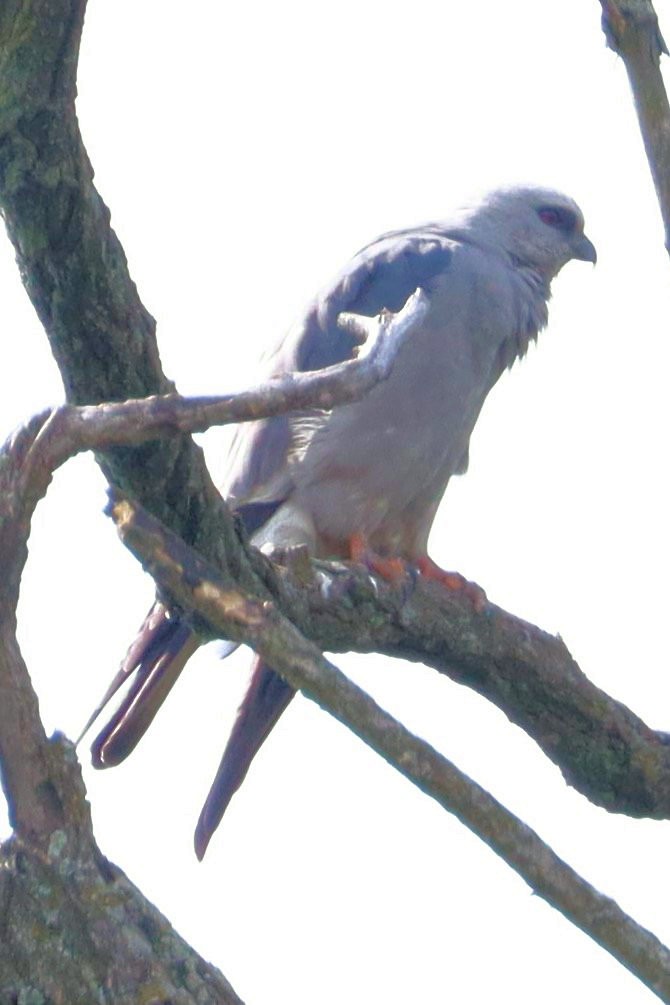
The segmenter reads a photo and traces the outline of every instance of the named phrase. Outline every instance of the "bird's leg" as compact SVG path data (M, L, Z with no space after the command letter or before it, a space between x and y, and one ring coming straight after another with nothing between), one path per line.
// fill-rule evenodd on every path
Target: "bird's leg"
M426 555L419 558L416 562L416 567L424 578L437 582L449 590L461 592L472 601L475 610L480 611L484 609L487 603L486 592L478 585L468 580L459 573L445 570L438 565Z
M379 555L371 548L363 534L355 533L350 536L348 543L351 562L363 565L370 571L395 584L407 579L409 571L407 563L399 557L386 557Z

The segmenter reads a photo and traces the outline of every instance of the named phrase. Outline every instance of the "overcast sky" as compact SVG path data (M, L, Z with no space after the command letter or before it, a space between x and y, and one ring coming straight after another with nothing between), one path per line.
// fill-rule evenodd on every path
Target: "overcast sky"
M526 180L564 189L580 203L600 258L597 267L572 262L555 282L549 327L527 358L492 392L472 440L470 473L451 484L431 537L431 556L483 585L493 602L562 636L588 677L656 727L670 729L667 632L670 492L667 483L668 269L660 220L622 65L604 46L597 0L393 4L347 0L329 7L293 1L227 5L195 0L188 7L163 0L89 0L79 76L79 115L97 179L144 302L157 319L163 367L185 394L219 393L253 380L255 358L355 250L384 230L442 216L473 189ZM210 647L197 654L150 733L126 764L106 773L84 768L99 843L205 957L219 965L248 1005L407 1005L610 1001L642 1005L657 1000L614 961L539 899L489 849L306 699L298 698L276 728L199 865L192 852L192 833L244 685L248 652L220 664ZM572 791L536 746L482 698L423 667L367 656L339 658L338 663L390 710L524 818L563 858L666 942L670 942L670 824L610 816ZM104 690L152 599L152 587L102 514L106 487L91 458L83 456L62 470L36 516L20 607L20 639L48 726L75 736ZM0 303L14 353L0 371L0 416L3 433L62 394L60 379L4 238L0 246ZM214 470L221 465L225 434L204 437ZM670 34L670 3L656 3L661 22Z

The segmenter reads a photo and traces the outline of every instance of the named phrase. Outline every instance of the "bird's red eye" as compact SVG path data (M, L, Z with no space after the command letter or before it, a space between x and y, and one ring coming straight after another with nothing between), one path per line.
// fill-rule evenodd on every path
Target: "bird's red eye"
M554 208L543 208L538 211L539 218L546 224L550 226L559 226L561 222L561 217L558 211Z
M538 215L542 222L549 226L563 231L568 234L575 229L576 223L576 218L574 213L564 207L552 206L544 206L538 209Z

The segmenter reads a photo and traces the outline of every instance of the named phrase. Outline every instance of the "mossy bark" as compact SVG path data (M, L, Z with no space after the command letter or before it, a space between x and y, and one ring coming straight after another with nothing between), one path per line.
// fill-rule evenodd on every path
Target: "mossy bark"
M0 738L4 790L22 799L10 798L10 813L17 836L0 849L0 1005L62 1003L231 1005L240 1001L218 971L197 956L119 870L107 863L96 847L75 751L58 738L48 742L42 731L36 701L15 638L14 612L26 543L10 514L0 524L6 573L2 588L0 686L9 727ZM164 393L173 388L161 369L153 319L142 304L128 272L125 254L109 223L109 213L92 183L93 173L79 134L74 104L77 60L85 7L83 0L5 0L0 6L0 205L25 287L44 326L70 402L91 403ZM238 557L235 572L251 581L254 576L236 542L237 532L212 483L201 453L188 436L181 436L131 449L111 451L99 458L106 475L196 546L224 565L227 551ZM23 745L21 757L5 756L18 735Z

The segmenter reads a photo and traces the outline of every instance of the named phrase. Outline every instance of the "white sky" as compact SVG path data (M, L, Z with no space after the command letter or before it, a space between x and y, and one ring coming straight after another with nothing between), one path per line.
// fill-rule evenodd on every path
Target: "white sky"
M589 677L656 727L670 729L667 628L670 493L666 482L669 282L662 230L622 65L604 47L597 0L393 4L347 0L329 8L294 0L229 5L148 0L90 0L81 61L79 113L97 179L145 303L157 318L163 366L184 393L219 393L253 378L253 363L265 342L286 328L308 298L359 246L383 230L441 216L473 188L528 180L563 188L581 202L599 265L570 264L556 282L549 329L527 359L492 394L473 438L470 473L451 485L430 542L433 558L483 584L493 601L563 637ZM85 771L99 843L204 955L219 965L248 1005L340 1005L513 1001L519 1005L595 1000L640 1005L657 999L537 897L479 841L308 701L298 697L269 740L200 865L192 853L192 832L245 681L246 652L221 664L209 648L198 654L145 741L125 765L108 772ZM609 816L572 791L533 743L482 698L427 669L366 655L337 661L381 702L523 817L573 866L669 943L669 824ZM36 517L21 602L20 637L48 726L75 736L105 687L151 600L152 588L102 515L105 485L89 457L62 470ZM63 394L57 371L4 239L0 248L0 299L13 354L0 371L0 418L4 432ZM205 439L220 464L221 433ZM669 3L656 7L670 33Z

